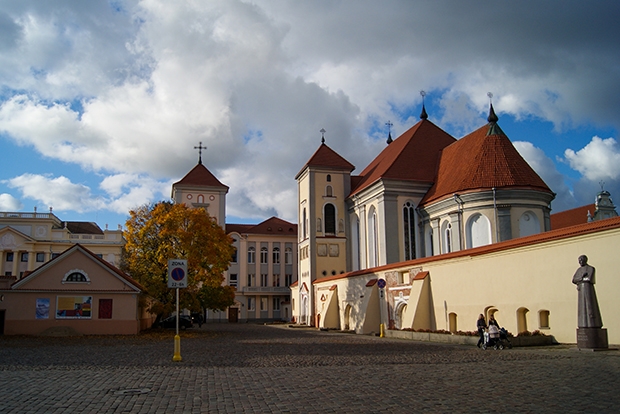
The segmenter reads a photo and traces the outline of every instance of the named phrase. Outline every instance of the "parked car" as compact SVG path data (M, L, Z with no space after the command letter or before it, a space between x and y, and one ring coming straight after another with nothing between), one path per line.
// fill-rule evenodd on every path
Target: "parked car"
M179 322L179 329L193 328L193 324L191 318L186 315L180 315ZM174 315L160 321L159 326L163 328L176 328L176 316Z

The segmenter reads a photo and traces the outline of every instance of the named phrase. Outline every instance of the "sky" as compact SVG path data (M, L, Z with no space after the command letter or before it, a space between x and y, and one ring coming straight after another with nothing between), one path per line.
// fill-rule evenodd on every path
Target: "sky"
M591 203L602 187L620 200L620 24L620 1L412 1L326 0L304 1L260 0L169 1L165 0L57 0L53 2L0 0L0 211L52 211L63 220L90 221L115 229L126 222L130 208L170 198L171 186L197 164L199 143L208 148L202 152L203 164L230 189L227 198L227 223L257 223L274 215L296 223L297 186L294 178L320 145L323 128L327 144L355 166L358 174L385 147L389 124L395 138L419 121L423 90L428 119L458 139L485 124L491 99L502 129L556 195L552 213Z

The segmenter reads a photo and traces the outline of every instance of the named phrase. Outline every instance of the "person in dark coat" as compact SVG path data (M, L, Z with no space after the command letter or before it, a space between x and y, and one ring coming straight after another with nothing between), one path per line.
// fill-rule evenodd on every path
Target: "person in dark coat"
M480 349L481 346L484 342L484 335L485 331L487 328L486 322L483 314L480 314L478 319L477 322L477 328L479 336L479 340L477 344L477 345Z

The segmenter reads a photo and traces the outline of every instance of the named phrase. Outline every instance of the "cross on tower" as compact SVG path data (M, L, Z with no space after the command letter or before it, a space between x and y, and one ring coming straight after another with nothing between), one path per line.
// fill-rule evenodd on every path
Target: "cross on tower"
M321 132L322 136L321 142L324 143L325 143L325 140L324 135L326 131L323 127L319 132Z
M199 146L195 146L194 149L198 149L199 151L199 164L202 164L201 153L202 155L202 150L205 149L206 151L207 147L205 145L203 148L202 143L203 142L199 142Z

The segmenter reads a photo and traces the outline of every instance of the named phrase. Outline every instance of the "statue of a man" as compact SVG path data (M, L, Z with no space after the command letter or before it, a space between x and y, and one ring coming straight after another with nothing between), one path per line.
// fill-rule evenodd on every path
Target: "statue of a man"
M571 282L577 285L578 295L578 328L601 328L603 324L594 287L595 281L595 268L587 264L588 257L582 254L578 259L580 266L576 271Z

